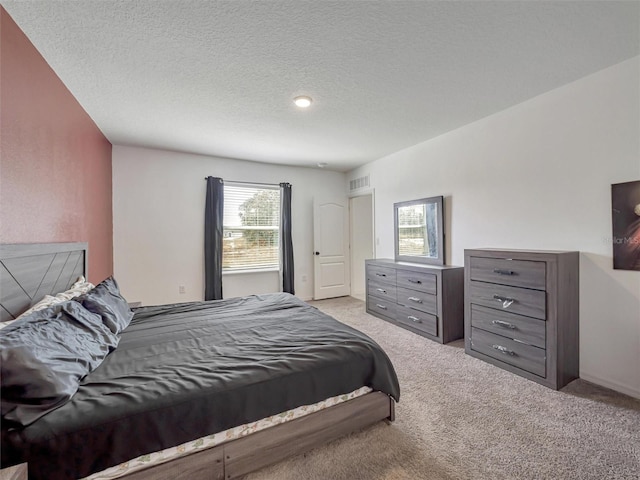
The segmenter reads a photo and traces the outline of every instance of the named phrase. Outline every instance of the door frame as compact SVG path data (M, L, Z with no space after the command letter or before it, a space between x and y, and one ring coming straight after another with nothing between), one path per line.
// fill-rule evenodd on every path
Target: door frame
M355 244L353 226L351 218L352 210L352 199L358 197L367 196L371 196L371 241L373 258L376 258L376 236L375 213L375 188L367 188L348 193L349 207L349 239L350 247L349 251L351 272L351 283L353 287L354 269L354 256L353 247Z

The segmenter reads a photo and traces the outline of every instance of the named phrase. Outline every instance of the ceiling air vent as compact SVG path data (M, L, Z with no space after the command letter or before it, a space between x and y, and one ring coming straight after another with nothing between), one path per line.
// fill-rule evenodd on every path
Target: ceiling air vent
M369 187L370 184L369 179L369 175L365 176L350 180L350 191L353 191L362 188Z

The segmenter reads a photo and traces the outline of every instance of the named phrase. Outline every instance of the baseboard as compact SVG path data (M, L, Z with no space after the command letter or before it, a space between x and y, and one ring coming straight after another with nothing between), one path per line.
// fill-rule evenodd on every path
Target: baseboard
M599 385L636 398L640 399L640 390L630 387L627 385L621 384L617 382L601 378L595 375L587 374L589 373L580 372L580 378L589 382Z

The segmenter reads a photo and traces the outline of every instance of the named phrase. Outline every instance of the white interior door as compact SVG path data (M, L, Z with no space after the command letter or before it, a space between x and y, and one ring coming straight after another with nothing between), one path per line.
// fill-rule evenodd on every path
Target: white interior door
M342 199L314 199L314 300L350 295L349 229L349 219L348 198Z

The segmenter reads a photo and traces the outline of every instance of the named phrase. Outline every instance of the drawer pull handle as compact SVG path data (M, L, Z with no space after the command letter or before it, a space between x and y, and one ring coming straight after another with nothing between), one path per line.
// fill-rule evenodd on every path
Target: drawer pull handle
M510 350L506 347L499 345L492 345L493 348L506 355L514 356L515 354L516 353Z
M409 300L416 303L423 303L421 299L416 297L408 297L408 301Z
M512 329L516 329L516 326L508 322L503 321L499 320L493 320L492 323L501 327Z
M516 275L516 272L508 270L500 269L494 269L493 272L502 275Z
M382 293L387 293L387 291L381 288L377 288L376 290Z
M387 310L387 306L382 305L378 304L375 305L381 309L386 310Z
M377 273L374 275L382 277L386 277L386 274L378 273Z
M412 321L418 323L422 323L420 319L414 316L410 315L406 317Z
M507 308L513 304L516 300L511 298L505 297L495 294L494 296L493 294L493 299L497 300L497 301L502 303L502 308L506 309Z
M410 278L406 279L411 283L417 284L421 284L422 282L419 280L414 279Z

